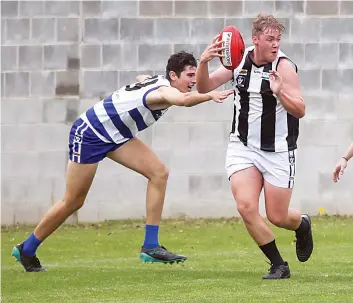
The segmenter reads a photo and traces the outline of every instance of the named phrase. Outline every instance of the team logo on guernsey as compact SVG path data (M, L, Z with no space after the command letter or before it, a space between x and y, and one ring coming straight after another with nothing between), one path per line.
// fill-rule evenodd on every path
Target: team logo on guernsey
M247 70L246 69L242 69L239 73L239 75L246 76L247 74Z
M238 76L236 82L237 82L237 86L242 87L246 86L245 85L245 79L247 79L243 76Z

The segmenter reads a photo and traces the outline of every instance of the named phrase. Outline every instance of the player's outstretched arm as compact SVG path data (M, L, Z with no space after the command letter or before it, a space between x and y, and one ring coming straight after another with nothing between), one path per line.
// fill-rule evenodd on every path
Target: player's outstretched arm
M345 154L341 158L336 165L334 169L332 177L334 182L337 182L339 179L344 173L345 168L347 167L348 162L353 156L353 142L349 147Z
M162 87L160 91L162 97L165 101L171 105L190 107L197 105L204 102L212 100L216 102L221 103L230 95L234 93L234 90L218 91L213 91L205 94L201 94L197 92L193 92L183 93L174 88L166 87Z
M234 93L234 90L218 91L213 91L206 94L202 94L195 92L182 93L175 88L171 87L161 87L154 92L151 92L147 97L147 105L152 109L165 108L174 105L178 106L191 107L199 104L205 102L212 100L218 103L222 103L228 96Z

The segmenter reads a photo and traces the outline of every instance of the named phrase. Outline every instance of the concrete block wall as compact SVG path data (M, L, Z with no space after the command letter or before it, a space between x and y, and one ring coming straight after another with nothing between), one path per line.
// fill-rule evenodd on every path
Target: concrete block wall
M281 47L299 66L301 83L307 106L307 116L301 121L296 184L291 205L311 214L317 214L320 206L332 214L353 214L353 167L349 167L340 183L333 185L330 172L353 138L353 1L140 1L1 1L1 125L2 139L1 196L2 224L36 223L54 202L62 198L64 192L68 134L71 124L79 114L117 88L134 80L137 74L154 74L164 71L165 64L170 54L181 49L194 53L197 58L212 39L225 25L235 25L240 29L247 44L251 44L251 21L259 12L272 13L283 21L287 28ZM224 170L225 154L232 113L232 103L229 99L225 104L206 103L193 108L173 108L153 127L140 134L140 138L152 147L171 170L164 212L164 217L185 215L195 217L238 216ZM140 218L144 216L146 179L106 159L101 164L85 205L71 220L76 221L94 221L123 218ZM211 70L219 65L218 59L211 62Z

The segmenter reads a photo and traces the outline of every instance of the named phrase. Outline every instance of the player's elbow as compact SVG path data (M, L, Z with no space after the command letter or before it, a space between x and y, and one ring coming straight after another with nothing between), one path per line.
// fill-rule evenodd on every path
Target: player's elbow
M300 109L293 111L289 111L290 114L294 117L300 119L304 117L305 115L305 111L299 110Z
M304 117L305 115L305 110L299 109L294 112L290 114L296 118L300 119Z
M297 118L299 118L299 119L304 117L306 113L305 104L303 104L300 108L298 112Z
M301 119L302 118L305 116L305 111L301 111L298 115L297 118Z
M299 102L295 104L293 108L292 106L292 110L289 111L290 114L296 118L298 118L299 119L304 117L306 112L305 109L305 103L303 102Z

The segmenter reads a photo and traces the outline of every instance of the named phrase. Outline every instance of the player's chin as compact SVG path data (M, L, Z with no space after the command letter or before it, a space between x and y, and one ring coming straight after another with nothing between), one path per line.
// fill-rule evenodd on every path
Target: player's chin
M269 55L269 61L273 61L277 58L277 54L279 53L275 52L271 52Z

